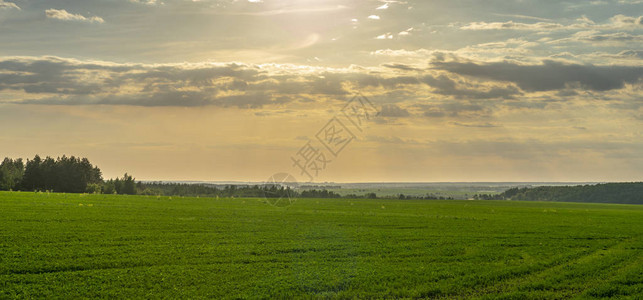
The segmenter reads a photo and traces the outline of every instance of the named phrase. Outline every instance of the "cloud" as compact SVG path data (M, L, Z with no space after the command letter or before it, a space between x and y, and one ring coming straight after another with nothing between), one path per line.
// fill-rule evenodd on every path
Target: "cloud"
M381 49L370 52L371 55L376 56L388 56L392 57L413 58L426 58L430 57L438 51L434 50L422 49L415 50L397 49Z
M376 39L381 39L379 40L388 39L393 39L394 36L390 33L387 33L380 35L375 38Z
M398 145L405 144L412 144L417 143L417 141L410 139L404 140L399 137L395 136L378 136L368 135L365 140L367 141L376 143L381 144L394 144Z
M162 5L164 3L157 1L159 0L129 0L130 2L135 3L143 4L152 6L161 4Z
M623 88L626 83L635 84L643 77L643 67L637 66L620 66L616 65L606 66L571 64L550 60L546 60L539 64L527 65L506 61L502 62L482 63L452 61L448 62L442 61L433 61L433 68L450 72L456 74L490 80L515 83L522 89L526 91L541 91L560 90L577 84L583 88L595 91L604 91Z
M405 30L398 33L399 36L406 36L411 35L411 32L415 29L412 27L410 28L409 28Z
M643 50L625 50L618 53L617 56L622 58L625 57L630 58L634 58L643 59Z
M467 123L453 122L450 124L461 127L478 128L494 128L501 127L500 125L489 123Z
M12 2L7 2L3 0L0 0L0 10L3 9L14 9L21 10L21 8L19 6Z
M380 20L380 17L377 15L371 15L367 17L369 18L368 19L376 20Z
M384 63L386 64L382 64L382 66L388 68L401 70L406 71L420 71L421 69L408 65L404 64L396 63Z
M454 100L452 101L448 101L436 104L418 104L416 105L422 112L425 117L433 118L452 117L450 118L459 117L465 117L470 118L487 116L491 113L492 103L481 103L464 100Z
M471 83L459 83L445 75L434 76L432 75L426 75L419 80L436 89L433 91L438 94L454 96L458 98L490 99L495 98L502 98L509 99L521 93L516 87L510 86L485 86L475 85Z
M534 20L551 22L552 20L547 18L537 17L524 15L516 14L503 14L495 13L492 15L501 16L510 17L522 19L527 19Z
M610 20L613 25L614 26L618 28L637 27L643 27L643 16L633 17L626 16L621 14L617 15L613 16L615 17L610 18Z
M376 58L380 58L400 60L416 64L424 63L432 58L450 56L465 57L471 59L488 61L490 60L507 59L532 60L537 57L536 49L541 46L541 43L526 40L521 38L519 39L512 38L506 40L469 45L459 49L453 50L432 50L420 48L415 50L397 49L382 49L370 52L370 55Z
M619 14L610 18L609 21L603 24L598 24L584 16L574 23L567 25L551 22L546 22L526 23L510 21L502 22L472 22L458 27L463 30L512 30L535 31L577 30L599 29L602 30L627 30L643 28L643 16L632 17Z
M403 117L412 113L404 107L441 98L445 103L420 107L425 116L486 116L495 107L515 108L530 107L543 108L533 92L554 91L548 95L554 99L579 96L577 89L586 88L596 91L606 91L624 87L625 83L638 84L642 73L640 67L577 65L545 60L542 64L520 64L513 62L483 62L434 60L428 69L400 63L390 63L372 68L328 68L297 65L222 63L146 64L128 64L99 61L86 61L54 57L0 57L0 91L3 95L2 102L33 104L88 105L181 106L210 106L256 108L269 105L280 106L290 102L310 106L331 101L340 101L357 91L367 93L383 108L383 115L391 117ZM631 87L603 99L612 99L637 92ZM625 56L640 55L635 49L621 54Z
M343 71L328 72L321 69L313 72L300 66L280 65L249 65L234 63L159 64L152 65L136 64L120 64L96 61L81 61L56 57L0 57L0 90L22 91L25 95L11 102L35 104L33 103L69 105L94 104L152 106L199 106L210 105L254 108L269 104L280 104L301 99L314 99L308 96L341 97L349 92L343 87L347 82L360 80L361 76ZM381 79L386 84L391 84L388 79Z
M643 35L634 35L624 32L604 33L594 30L589 31L583 31L577 32L570 37L551 41L547 43L553 44L557 44L565 42L575 42L598 43L610 43L639 42L643 41Z
M460 27L460 29L465 30L532 30L536 31L547 30L553 30L564 29L565 27L564 25L557 23L544 22L532 23L524 23L509 21L505 22L473 22L466 25Z
M80 61L55 57L12 57L0 59L0 90L22 91L31 97L18 103L26 103L59 104L63 105L96 104L149 106L198 106L209 105L255 107L278 100L252 90L248 83L262 82L261 72L257 67L235 64L170 64L162 65L118 64L105 62ZM278 85L271 88L277 89Z
M93 23L104 23L104 20L100 17L96 16L88 17L83 16L79 14L74 14L70 13L63 9L62 10L52 9L48 9L44 12L47 18L56 19L66 21L75 21Z
M391 117L396 118L403 117L407 117L411 114L405 109L393 104L388 104L390 105L383 105L380 111L380 116L385 117Z

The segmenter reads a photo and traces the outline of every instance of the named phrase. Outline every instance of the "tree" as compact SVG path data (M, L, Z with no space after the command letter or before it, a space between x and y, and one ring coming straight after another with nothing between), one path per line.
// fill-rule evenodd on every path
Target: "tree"
M44 179L42 171L42 160L39 155L36 155L33 160L27 160L25 171L22 182L22 190L34 191L44 188Z
M24 175L24 164L21 158L14 160L6 157L0 165L0 190L10 190L19 189L22 179Z
M52 157L47 156L42 162L40 166L42 177L42 185L38 188L42 190L54 190L55 184L55 180L57 175L56 172L56 162Z
M86 189L86 193L96 194L100 194L102 191L102 185L94 183L90 184L88 184Z
M126 173L125 173L122 179L121 194L135 195L136 193L136 186L135 179L131 176Z
M104 185L102 189L102 193L105 194L117 194L114 182L114 180L108 180Z
M134 178L126 173L125 173L123 177L119 178L111 179L106 182L103 187L103 193L108 194L124 194L135 195L137 192L137 185Z
M59 192L66 192L79 193L86 192L88 185L95 184L100 185L103 183L102 174L99 168L92 165L87 158L79 158L72 156L68 157L64 155L55 160L48 156L44 160L37 154L33 160L28 160L22 178L20 189L33 191L38 190L49 190Z

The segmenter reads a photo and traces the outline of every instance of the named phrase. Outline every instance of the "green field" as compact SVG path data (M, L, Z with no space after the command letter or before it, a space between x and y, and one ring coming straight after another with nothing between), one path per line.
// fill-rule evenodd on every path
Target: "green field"
M401 194L408 196L422 197L423 196L430 195L447 198L450 197L457 199L466 199L478 193L491 193L496 194L500 192L490 191L464 191L460 190L454 191L423 188L329 188L328 190L339 194L343 196L349 195L351 194L359 196L363 196L369 193L374 193L379 197L389 197L396 198Z
M261 199L225 199L1 192L0 197L0 298L286 298L500 298L523 299L618 297L637 299L643 298L643 206L529 202L303 199L286 208L271 207Z

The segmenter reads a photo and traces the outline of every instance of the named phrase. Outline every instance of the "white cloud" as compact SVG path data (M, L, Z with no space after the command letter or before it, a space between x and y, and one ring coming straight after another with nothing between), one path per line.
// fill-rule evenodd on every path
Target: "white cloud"
M466 25L460 27L460 29L467 30L533 30L537 31L544 30L553 30L562 29L566 28L562 24L546 22L530 23L524 23L509 21L505 22L473 22Z
M86 17L79 14L74 14L70 13L63 9L62 10L52 9L48 9L44 12L47 18L56 19L66 21L76 21L94 23L104 23L104 20L100 17L96 16L90 17Z
M525 15L515 14L505 14L495 13L492 15L500 16L516 18L523 19L527 19L541 21L551 22L553 20L546 18L538 17Z
M624 32L616 32L608 33L595 30L589 30L585 31L579 31L568 37L554 40L544 41L549 44L560 44L574 42L581 42L595 44L600 43L603 45L610 45L614 46L629 43L633 43L637 44L643 41L643 35L634 35Z
M148 5L154 5L163 4L163 3L156 0L130 0L130 2L143 4Z
M610 20L614 26L621 28L628 27L643 27L643 16L635 17L631 17L620 14L618 15L613 16L615 17L610 18Z
M386 4L380 6L375 9L379 10L385 10L389 8L389 7L388 3L384 3Z
M413 50L397 49L398 50L390 49L381 49L374 51L370 52L371 55L378 56L402 57L413 58L427 59L437 52L436 50L432 50L424 49Z
M463 30L510 30L543 31L566 30L593 29L616 30L626 30L630 29L643 28L643 16L633 17L618 14L609 19L609 22L602 24L597 24L585 16L584 16L576 20L578 22L567 25L565 25L558 23L548 22L524 23L511 21L501 22L473 22L459 27Z
M20 10L20 7L15 4L16 3L8 2L3 1L5 0L0 0L0 9L15 9Z
M398 33L399 36L407 36L411 34L411 32L415 29L412 27Z
M377 39L392 39L393 37L394 36L390 33L387 33L380 35L375 38Z
M376 20L380 20L380 17L377 15L371 15L367 17L369 18L368 19Z

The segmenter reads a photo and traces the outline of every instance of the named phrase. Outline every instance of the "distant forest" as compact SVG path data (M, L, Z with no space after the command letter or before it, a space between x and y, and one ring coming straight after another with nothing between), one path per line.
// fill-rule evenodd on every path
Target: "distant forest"
M303 190L294 191L289 187L277 185L235 185L217 186L202 184L168 183L162 182L141 182L126 173L120 178L104 180L100 169L90 163L88 159L72 156L68 157L64 155L55 159L49 156L44 159L37 155L32 159L24 162L21 158L17 159L5 158L0 165L0 190L11 191L44 191L68 193L78 193L146 195L173 196L239 197L258 197L277 198L281 197L320 198L342 198L340 194L328 190L323 187L317 189L312 186L308 186ZM420 196L411 196L399 195L398 199L451 199L432 195ZM360 198L377 199L377 195L371 192L364 195L358 195L352 194L343 196L343 198Z
M45 191L71 193L81 193L180 196L239 197L266 197L270 198L287 197L316 198L362 198L375 199L380 198L373 192L362 195L343 195L324 189L309 189L315 186L307 186L308 189L295 191L288 187L276 185L234 185L218 186L202 184L169 183L159 182L136 182L135 178L126 173L120 178L104 180L100 169L92 164L85 158L61 156L55 159L49 156L43 159L37 155L33 159L28 160L5 158L0 165L0 190L11 191ZM476 194L473 199L486 200L508 200L531 201L610 203L635 204L643 204L643 182L636 183L615 183L575 186L545 186L530 188L512 188L500 194ZM451 199L432 195L418 196L411 196L399 194L396 198L403 200L418 199L436 200L441 199Z
M21 159L5 158L0 165L0 190L11 191L45 191L71 193L126 194L181 196L244 197L299 197L322 198L340 198L339 194L330 191L313 189L298 192L286 187L271 185L239 186L231 185L219 187L195 184L168 183L154 182L150 183L136 182L132 176L125 173L123 177L105 181L99 168L91 164L87 158L83 158L62 156L55 159L49 156L43 159L37 154L34 158L25 162ZM372 193L371 197L376 197Z
M512 188L500 194L496 197L489 197L491 198L508 200L531 201L577 202L596 203L643 204L643 182L635 182L633 183L611 183L592 185L570 186L545 186L530 188ZM488 195L477 195L481 199Z

